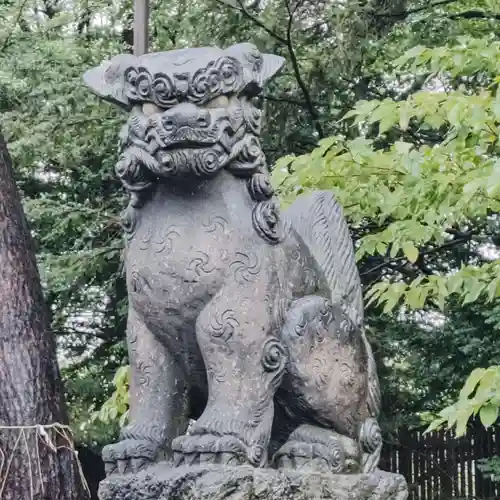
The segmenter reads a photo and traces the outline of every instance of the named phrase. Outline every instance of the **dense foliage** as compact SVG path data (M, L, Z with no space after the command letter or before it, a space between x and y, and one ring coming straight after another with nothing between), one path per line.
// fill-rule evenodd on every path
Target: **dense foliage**
M384 392L386 426L411 422L451 402L473 367L500 364L498 343L499 311L496 299L500 285L496 258L500 172L498 165L499 98L497 93L499 57L499 9L496 0L399 0L389 1L280 0L256 1L228 0L158 0L151 3L151 50L158 50L250 40L264 50L285 56L287 65L265 94L266 126L263 142L285 205L299 191L317 188L333 189L344 206L356 242L361 273L371 303L367 313ZM115 371L127 363L124 339L126 296L121 267L121 238L117 220L124 196L113 175L118 129L125 115L92 97L80 81L84 70L119 52L130 50L132 2L123 0L0 0L0 126L9 142L25 204L36 237L47 297L53 312L53 329L57 333L73 421L80 438L99 444L110 439L126 409L126 370ZM94 414L111 395L97 419Z
M341 134L322 140L310 154L285 156L276 165L274 179L285 200L310 189L333 188L344 206L353 228L363 233L358 240L357 256L360 262L379 260L369 271L383 271L372 276L368 273L367 304L376 303L384 314L397 309L406 319L412 310L425 311L428 322L443 322L442 328L431 327L432 336L428 339L435 350L446 347L441 336L437 344L432 341L437 331L444 332L453 324L452 310L458 306L463 314L468 304L481 303L484 322L495 315L496 300L500 293L499 255L497 249L500 182L499 136L500 132L500 43L497 37L486 33L481 37L463 36L445 45L435 47L415 46L389 65L386 80L396 82L409 73L421 89L402 98L389 97L359 101L343 118L356 130L355 137ZM488 427L496 421L500 404L498 366L474 369L461 393L460 400L441 412L433 427L446 422L457 425L457 433L462 435L470 417L478 412L483 423ZM493 334L485 340L494 346L497 326L493 323ZM443 376L443 359L433 364ZM494 353L490 349L484 363L492 362ZM468 339L468 351L478 352ZM459 359L453 358L454 370ZM478 385L473 398L469 398Z

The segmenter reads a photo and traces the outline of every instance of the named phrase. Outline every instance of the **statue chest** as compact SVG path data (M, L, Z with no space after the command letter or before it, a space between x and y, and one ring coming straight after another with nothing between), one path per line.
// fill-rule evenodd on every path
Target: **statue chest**
M154 206L140 214L134 234L128 241L126 261L127 279L130 300L135 309L149 322L157 320L159 326L176 318L185 320L194 319L204 305L209 301L222 285L228 261L231 257L231 247L235 240L235 231L230 229L228 220L213 210L195 210L182 206L168 210L154 210Z

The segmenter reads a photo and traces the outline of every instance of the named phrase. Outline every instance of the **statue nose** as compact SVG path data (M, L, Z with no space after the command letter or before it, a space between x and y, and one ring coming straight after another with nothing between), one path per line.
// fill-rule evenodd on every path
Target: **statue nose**
M207 128L210 124L210 114L208 110L201 109L190 103L182 103L163 114L162 119L166 131L180 128L186 126L193 128Z

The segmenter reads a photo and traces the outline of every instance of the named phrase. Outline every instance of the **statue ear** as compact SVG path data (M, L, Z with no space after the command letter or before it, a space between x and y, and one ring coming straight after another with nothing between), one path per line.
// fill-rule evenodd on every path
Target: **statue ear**
M90 69L84 73L83 78L84 82L90 89L95 94L105 100L130 110L131 103L125 94L125 70L137 64L137 58L129 54L122 54L112 58L111 60L104 61L100 66Z
M281 68L285 62L284 58L276 55L270 54L262 54L263 62L261 70L261 76L263 83L267 83L271 79L272 79Z

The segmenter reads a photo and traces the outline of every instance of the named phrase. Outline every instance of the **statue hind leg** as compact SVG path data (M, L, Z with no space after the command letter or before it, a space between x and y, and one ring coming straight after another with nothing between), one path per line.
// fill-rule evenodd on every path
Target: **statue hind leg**
M186 431L188 423L188 403L186 378L183 370L178 362L148 329L130 306L127 327L127 340L130 363L130 413L129 424L121 430L119 442L105 447L102 453L107 475L115 473L135 472L169 455L169 450L172 439Z
M282 338L289 354L289 364L277 399L300 424L291 434L288 440L275 454L274 461L278 467L310 468L335 472L371 472L378 463L382 442L379 428L376 420L370 412L370 385L369 358L372 352L367 352L362 332L354 326L340 306L331 304L330 300L317 296L307 296L296 301L288 312L282 331Z
M273 463L278 468L287 468L339 473L354 473L358 472L369 473L376 469L379 461L382 447L382 441L377 421L370 417L362 423L358 440L342 435L330 429L315 425L303 424L293 431L286 442L273 456Z
M256 293L260 283L253 281L254 276L248 275L250 281L223 287L203 311L197 321L197 338L204 360L208 378L209 394L207 405L203 413L190 430L190 435L174 440L173 449L177 454L177 464L205 462L232 464L248 463L260 467L267 463L267 449L270 438L274 412L274 394L280 382L286 363L286 354L279 340L271 335L271 319L267 304Z

